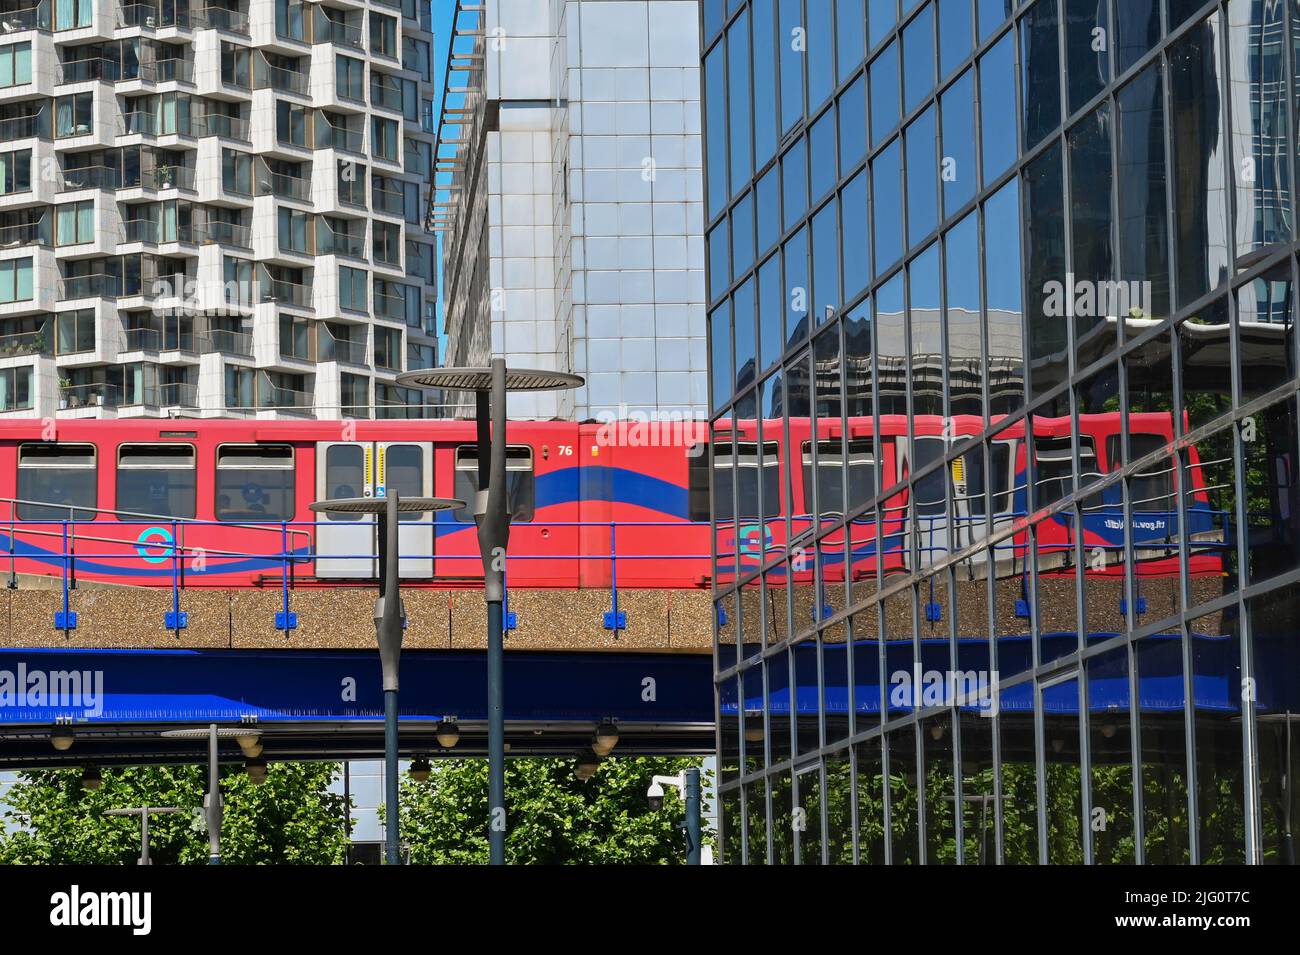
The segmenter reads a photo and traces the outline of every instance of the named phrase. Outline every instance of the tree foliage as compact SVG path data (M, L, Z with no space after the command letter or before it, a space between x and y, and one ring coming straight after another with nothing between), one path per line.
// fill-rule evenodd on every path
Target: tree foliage
M684 805L669 786L662 810L652 811L645 794L654 774L671 775L699 762L691 759L628 757L606 759L589 783L576 780L572 759L511 759L506 762L506 859L511 864L676 864L685 862ZM404 778L401 792L402 836L414 864L486 864L488 857L487 762L479 758L435 761L430 778L422 784Z
M208 860L208 842L199 811L206 786L206 770L198 766L149 766L105 770L100 790L83 790L80 769L25 771L6 794L11 810L4 815L24 828L0 838L0 864L135 864L139 854L139 818L104 816L104 809L176 805L186 812L150 816L150 852L155 864L203 864ZM222 772L224 811L221 842L223 862L235 864L329 864L342 862L346 845L343 796L327 791L340 766L336 763L272 763L263 786L255 786L242 771L232 768Z

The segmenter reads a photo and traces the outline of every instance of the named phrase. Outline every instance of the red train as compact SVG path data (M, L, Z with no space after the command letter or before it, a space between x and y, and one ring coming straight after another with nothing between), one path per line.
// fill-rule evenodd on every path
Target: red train
M316 516L308 506L318 499L399 492L471 500L478 475L473 421L41 420L0 421L0 558L15 572L158 586L278 586L289 573L297 586L374 579L372 527L356 515ZM824 518L868 499L944 453L945 443L982 430L978 418L953 418L945 435L941 418L917 419L915 455L908 455L906 418L884 416L878 445L869 419L817 423L816 454L808 420L782 421L736 422L708 455L704 424L518 422L508 428L510 499L514 517L507 577L514 587L622 587L698 587L710 585L709 464L738 491L719 493L718 553L717 575L723 579L759 566L765 553L784 548L788 533L801 540L814 526L813 484L817 483ZM886 572L909 569L918 545L921 564L985 535L983 455L972 453L918 483L913 502L903 490L886 498L881 534ZM481 578L472 516L462 511L422 516L402 528L402 574L414 582L472 586ZM990 468L995 527L1025 516L1026 443L1022 424L997 434ZM1178 537L1171 465L1133 481L1135 542L1154 546ZM1116 547L1125 535L1117 488L1089 503L1081 531L1060 517L1040 532L1040 554L1070 544L1080 531L1086 547ZM1045 494L1066 493L1072 447L1067 419L1034 422L1038 482ZM821 557L827 579L875 573L878 547L873 519L851 524L851 557L845 560L843 530ZM1118 466L1119 415L1085 416L1080 454L1085 469L1106 473ZM1135 454L1154 451L1172 440L1169 415L1131 415ZM1217 522L1192 466L1194 532L1209 537ZM1199 556L1194 572L1217 572L1213 550ZM1154 561L1147 572L1176 573L1175 563ZM787 439L795 465L787 476L782 466ZM1023 559L1023 533L1006 545Z

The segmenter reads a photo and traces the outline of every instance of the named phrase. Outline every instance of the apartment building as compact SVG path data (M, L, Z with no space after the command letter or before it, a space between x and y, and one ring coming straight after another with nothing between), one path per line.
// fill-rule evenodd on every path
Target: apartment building
M424 414L424 396L392 384L398 371L435 364L437 307L433 236L423 226L434 139L431 5L413 0L216 0L202 7L199 0L0 0L0 415L73 416L240 416L388 417Z
M442 129L436 159L440 198L433 210L437 227L444 230L443 267L447 338L445 364L476 365L497 354L516 365L577 372L587 383L577 392L512 396L511 415L586 419L604 414L703 414L707 403L702 168L699 95L698 4L693 0L485 0L474 5L457 0Z

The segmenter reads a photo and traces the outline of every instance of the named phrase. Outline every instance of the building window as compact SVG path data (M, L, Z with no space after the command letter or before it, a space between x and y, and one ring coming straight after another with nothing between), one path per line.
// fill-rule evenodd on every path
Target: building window
M222 148L222 184L225 191L245 195L252 195L252 155L235 150Z
M91 24L93 7L93 0L55 0L55 30L60 31L86 27Z
M398 161L397 134L397 124L395 120L378 117L372 117L372 137L371 152L372 156L394 162Z
M228 364L224 367L225 408L235 410L249 410L255 407L254 381L254 369L236 365Z
M337 95L341 98L356 101L364 101L364 61L351 57L336 54L336 87Z
M118 451L116 509L141 514L178 518L193 518L196 514L196 453L193 446L185 444L161 444L157 445L122 445Z
M5 195L31 191L31 176L32 156L31 149L0 153L0 195Z
M346 373L340 374L341 412L345 417L360 418L369 418L369 385L370 381L368 377Z
M93 309L81 309L73 311L59 313L57 317L56 334L56 350L58 354L74 354L95 350L96 334L95 314Z
M50 521L94 519L97 497L96 448L88 444L40 443L19 446L17 495L20 500L33 503L20 504L17 509L19 520ZM7 402L15 400L27 402L23 407L30 407L30 368L27 383L13 382L12 390L0 376L0 387L9 393L0 396L0 407L8 407Z
M27 301L33 298L33 288L32 257L0 261L0 303Z
M309 243L309 225L312 218L310 214L282 206L277 210L278 218L278 241L280 250L304 254L311 254Z
M226 445L218 448L215 488L215 513L217 521L234 522L291 521L296 515L294 452L290 445Z
M364 312L368 310L367 294L367 277L368 273L364 270L340 265L339 272L339 291L340 307L348 310Z
M366 166L347 160L339 160L338 165L338 188L340 201L357 206L365 206L366 202L365 192L366 172Z
M370 29L370 49L372 53L395 58L398 56L397 41L397 22L396 18L371 11L369 15Z
M33 406L31 384L33 367L31 365L0 369L0 412L21 411L31 410Z
M276 0L275 9L275 26L277 36L301 42L306 38L304 11L304 4L295 0Z
M513 522L527 522L533 520L535 508L535 489L532 448L528 446L507 446L507 504ZM454 496L461 501L473 502L478 490L478 445L465 445L457 448L455 454ZM472 523L474 519L471 506L454 511L455 520L464 523Z
M56 227L56 245L62 246L88 243L94 241L94 205L92 201L87 200L79 202L57 206Z
M55 98L56 137L66 137L89 134L92 130L93 112L92 93L86 92Z
M376 325L374 329L374 363L376 367L389 370L401 370L402 340L402 335L401 331Z
M31 83L31 44L27 42L0 47L0 89Z
M402 248L401 227L394 224L375 221L373 225L373 252L375 261L393 265L400 265Z
M277 114L276 119L277 140L281 143L301 147L305 147L307 143L307 111L305 107L281 100L276 103Z

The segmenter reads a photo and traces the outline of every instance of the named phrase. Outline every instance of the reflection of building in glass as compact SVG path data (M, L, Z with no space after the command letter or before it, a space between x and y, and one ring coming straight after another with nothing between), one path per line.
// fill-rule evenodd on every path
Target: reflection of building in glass
M1300 683L1300 446L1294 292L1297 264L1286 51L1300 43L1300 24L1270 0L1226 0L1192 23L1193 4L1145 0L960 4L843 2L805 5L752 0L702 4L707 252L711 368L712 466L723 858L735 862L1294 862L1288 822L1300 812L1290 767L1300 762ZM776 41L795 26L807 33L807 57ZM1063 312L1047 295L1054 286L1083 294ZM1142 292L1135 301L1114 297L1117 282Z

